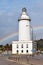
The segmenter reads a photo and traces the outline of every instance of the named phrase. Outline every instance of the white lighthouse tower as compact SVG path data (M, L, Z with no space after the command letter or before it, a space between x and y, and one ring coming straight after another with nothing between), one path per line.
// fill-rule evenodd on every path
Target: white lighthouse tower
M31 30L30 26L31 28L30 23L31 20L27 14L27 12L26 8L23 8L22 11L21 17L18 19L19 23L19 41L30 41L31 39L31 31L29 30Z
M31 20L29 16L28 17L26 8L23 8L22 11L22 13L18 20L19 26L19 40L17 41L12 41L12 54L33 54L34 48L36 47L31 39L31 25L30 24Z

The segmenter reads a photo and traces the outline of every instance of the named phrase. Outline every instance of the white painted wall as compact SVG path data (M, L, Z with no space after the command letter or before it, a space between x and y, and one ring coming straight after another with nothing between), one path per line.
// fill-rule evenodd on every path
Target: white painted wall
M17 54L17 49L19 51L18 55L19 54L33 54L33 45L32 41L24 41L26 42L22 41L21 42L19 41L13 41L12 46L12 54ZM28 48L26 48L26 44L28 44ZM21 46L23 43L23 48L21 48ZM17 43L19 47L17 48ZM23 53L20 51L23 50ZM28 53L25 51L28 50Z
M27 20L21 20L19 23L19 41L30 41L31 39L31 32L30 29L31 31L30 26L30 22Z

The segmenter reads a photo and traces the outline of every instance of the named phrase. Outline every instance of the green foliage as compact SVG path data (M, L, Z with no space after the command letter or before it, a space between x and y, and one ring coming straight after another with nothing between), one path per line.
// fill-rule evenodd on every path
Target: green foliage
M43 51L43 39L39 39L41 40L36 40L37 44L37 50Z
M12 44L8 45L10 44L5 44L7 45L0 45L0 51L3 51L8 50L6 51L12 50Z

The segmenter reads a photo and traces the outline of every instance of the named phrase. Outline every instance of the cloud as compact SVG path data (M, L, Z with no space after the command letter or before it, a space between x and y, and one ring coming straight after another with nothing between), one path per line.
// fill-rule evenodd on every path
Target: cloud
M14 16L14 12L8 12L8 14L6 15L10 16Z
M0 16L4 14L5 12L5 10L0 10Z
M31 0L30 1L28 0L28 2L24 0L19 1L21 0L18 1L16 0L0 0L0 36L2 37L9 33L17 31L18 27L17 29L18 22L18 18L21 13L21 10L25 5L28 10L27 12L30 16L31 17L33 26L41 24L43 24L43 14L42 16L43 12L43 0L35 0L31 1ZM31 5L31 3L32 3L32 4ZM28 5L28 6L27 7L27 5ZM29 9L30 9L30 10L29 11ZM38 30L37 29L37 31L38 31Z

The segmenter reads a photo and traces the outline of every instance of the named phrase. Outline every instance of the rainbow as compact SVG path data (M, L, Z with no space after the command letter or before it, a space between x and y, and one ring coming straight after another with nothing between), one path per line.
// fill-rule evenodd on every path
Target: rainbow
M5 38L0 38L0 42L2 42L14 36L18 35L18 32L13 32L15 33L11 33L4 37Z
M14 36L18 35L18 32L13 32L15 33L11 33L4 37L5 38L0 38L0 42L2 42ZM34 25L33 30L38 30L43 29L43 26L35 26Z

